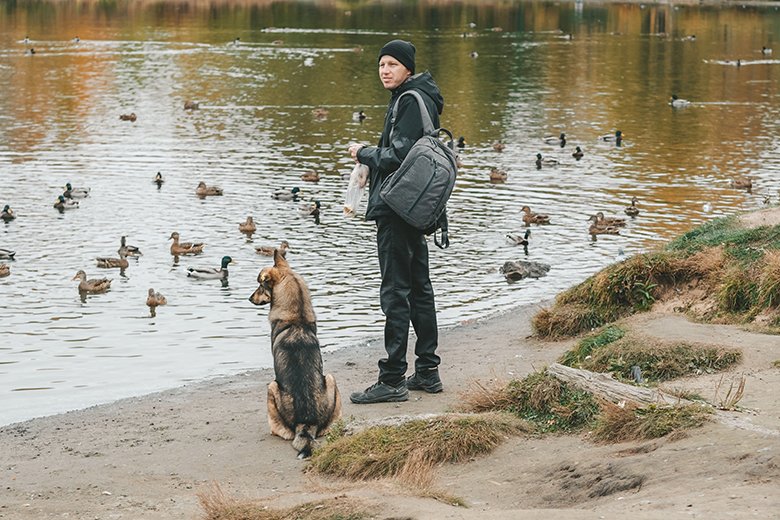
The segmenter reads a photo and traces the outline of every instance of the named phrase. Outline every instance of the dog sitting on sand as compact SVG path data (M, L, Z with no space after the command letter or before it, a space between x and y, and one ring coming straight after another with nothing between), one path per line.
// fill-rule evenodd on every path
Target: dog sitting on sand
M342 408L340 395L334 377L330 374L324 375L320 346L316 333L316 320L308 289L302 277L293 271L280 251L276 250L274 254L274 265L261 270L258 276L258 287L249 299L255 306L270 303L269 319L271 330L272 353L274 361L275 380L269 384L267 397L268 419L271 433L287 440L291 440L299 458L306 458L310 456L316 438L324 434L332 423L340 418Z

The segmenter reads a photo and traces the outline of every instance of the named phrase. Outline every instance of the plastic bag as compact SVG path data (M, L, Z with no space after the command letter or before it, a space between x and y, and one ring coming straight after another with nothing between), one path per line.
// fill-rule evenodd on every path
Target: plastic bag
M355 216L359 209L360 203L368 181L369 170L367 166L357 162L351 173L348 186L345 197L344 212L345 216Z

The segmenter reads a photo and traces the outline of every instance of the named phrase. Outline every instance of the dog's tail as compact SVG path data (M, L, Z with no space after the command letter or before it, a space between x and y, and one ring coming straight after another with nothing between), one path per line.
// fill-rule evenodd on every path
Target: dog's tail
M317 432L317 425L296 424L295 436L292 442L293 447L298 451L298 459L304 459L309 458L311 455Z

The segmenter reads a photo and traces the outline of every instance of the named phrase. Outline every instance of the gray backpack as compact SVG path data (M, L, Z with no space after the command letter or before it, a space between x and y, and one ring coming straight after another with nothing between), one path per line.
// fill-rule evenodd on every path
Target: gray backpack
M408 94L413 95L417 100L421 112L423 124L423 136L417 140L398 169L386 178L380 187L380 197L392 210L412 226L426 234L434 233L434 243L442 249L449 246L446 204L454 188L457 172L457 166L452 133L443 128L435 129L421 94L414 90L410 90L400 95L393 108L392 121L395 122L400 98ZM450 138L445 144L439 137L442 132ZM435 233L441 230L441 242Z

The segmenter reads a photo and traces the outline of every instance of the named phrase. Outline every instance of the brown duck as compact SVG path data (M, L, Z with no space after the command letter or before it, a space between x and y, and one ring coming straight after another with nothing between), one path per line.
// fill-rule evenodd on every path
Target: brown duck
M520 211L524 212L523 221L527 226L531 224L550 224L550 217L546 215L542 214L533 213L529 206L523 206Z
M86 273L82 270L79 270L73 278L72 280L80 280L78 288L80 292L91 293L103 293L110 289L111 280L106 278L96 279L87 279Z
M180 237L178 232L173 232L169 238L174 240L170 248L171 254L175 256L184 255L193 255L203 253L204 243L179 242Z

